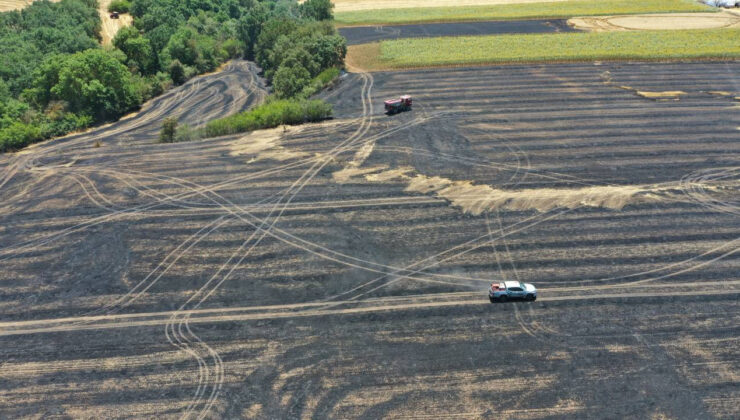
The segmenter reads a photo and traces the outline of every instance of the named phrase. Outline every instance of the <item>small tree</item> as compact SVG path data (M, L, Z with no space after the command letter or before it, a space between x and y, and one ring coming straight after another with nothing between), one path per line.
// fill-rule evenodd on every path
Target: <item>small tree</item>
M169 71L170 77L175 85L180 85L186 81L185 68L179 60L175 59L170 63L169 67Z
M177 129L178 122L177 118L172 117L168 118L165 118L163 122L159 140L164 143L170 143L174 142Z

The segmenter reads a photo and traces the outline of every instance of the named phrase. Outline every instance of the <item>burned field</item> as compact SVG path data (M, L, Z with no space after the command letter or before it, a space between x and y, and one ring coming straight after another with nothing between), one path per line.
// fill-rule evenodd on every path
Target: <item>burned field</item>
M566 19L551 19L545 20L490 21L476 22L431 23L425 24L357 26L339 28L339 33L347 39L348 45L353 45L383 40L417 37L506 34L566 32L571 32L576 30L568 25Z
M244 64L194 81L131 119L94 132L40 145L20 154L0 156L0 356L0 413L2 417L325 418L487 418L600 417L737 418L738 412L740 241L738 158L740 150L739 62L719 63L582 64L511 66L349 75L324 96L336 106L334 121L179 144L154 144L161 117L178 116L192 124L248 106L264 92ZM532 282L541 290L537 302L490 305L485 294L489 282L502 279ZM404 93L414 96L414 110L391 116L383 115L382 100Z

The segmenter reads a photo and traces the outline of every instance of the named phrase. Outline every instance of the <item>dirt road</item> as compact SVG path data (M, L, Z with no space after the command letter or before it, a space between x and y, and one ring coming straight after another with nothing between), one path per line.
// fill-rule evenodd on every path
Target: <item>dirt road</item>
M740 244L738 62L688 63L604 63L493 67L347 75L323 97L335 105L334 121L179 144L156 144L161 119L169 115L193 125L246 108L264 97L264 86L249 63L234 62L221 73L200 77L156 100L130 119L86 133L52 141L0 159L0 417L315 418L495 418L600 417L737 418ZM503 279L534 282L542 292L536 303L491 304L485 299L489 282ZM403 93L414 95L414 110L393 116L383 115L382 100Z
M110 45L113 39L119 30L124 27L129 26L133 23L133 17L127 13L121 13L118 18L111 18L108 8L112 0L98 0L99 7L98 10L101 20L101 43L104 45Z

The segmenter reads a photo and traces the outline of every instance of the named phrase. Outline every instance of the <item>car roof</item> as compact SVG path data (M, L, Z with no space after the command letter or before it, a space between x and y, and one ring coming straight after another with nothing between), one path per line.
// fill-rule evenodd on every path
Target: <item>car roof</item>
M517 287L521 287L521 286L520 282L516 281L505 281L504 283L506 287L506 288Z

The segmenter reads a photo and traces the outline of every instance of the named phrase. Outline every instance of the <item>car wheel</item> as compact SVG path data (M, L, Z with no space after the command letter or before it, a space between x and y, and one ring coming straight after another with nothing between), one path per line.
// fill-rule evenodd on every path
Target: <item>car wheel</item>
M489 297L489 299L491 303L495 303L496 301L496 299L492 297Z
M534 301L535 299L534 295L530 294L528 294L525 299L528 301Z
M508 297L506 296L500 296L499 299L500 302L506 302L508 299Z

